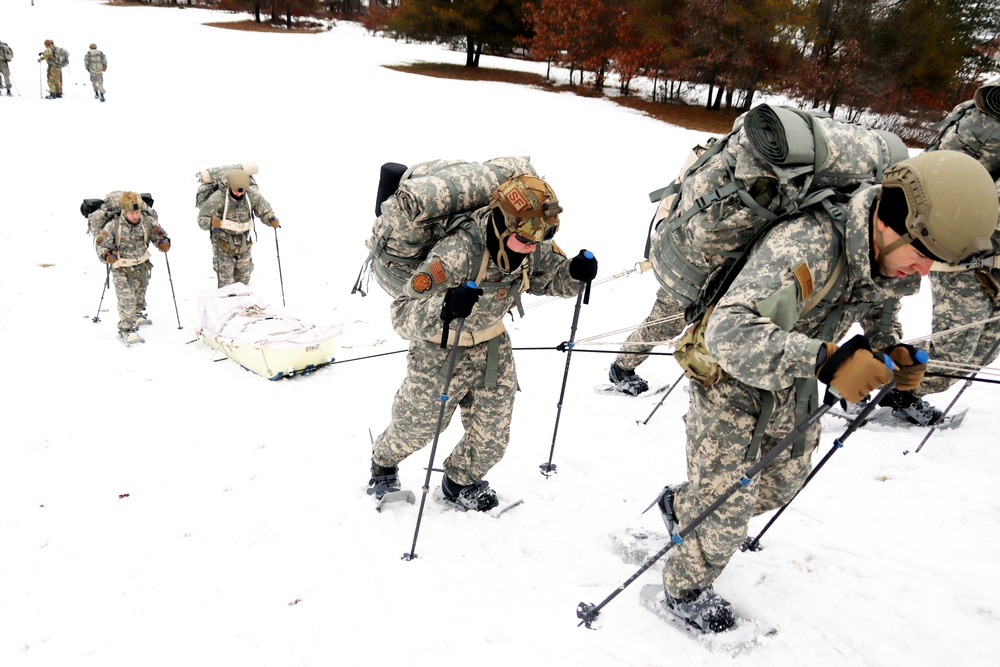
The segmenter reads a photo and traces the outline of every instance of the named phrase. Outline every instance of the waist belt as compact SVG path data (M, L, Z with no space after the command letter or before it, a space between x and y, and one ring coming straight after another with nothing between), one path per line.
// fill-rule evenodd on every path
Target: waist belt
M471 332L463 330L457 344L461 347L470 347L493 339L505 332L505 326L502 318L492 326L482 330ZM436 343L440 343L440 337L436 338L427 338L429 342Z
M150 256L148 248L140 258L119 258L114 264L113 268L127 268L141 264L149 260Z

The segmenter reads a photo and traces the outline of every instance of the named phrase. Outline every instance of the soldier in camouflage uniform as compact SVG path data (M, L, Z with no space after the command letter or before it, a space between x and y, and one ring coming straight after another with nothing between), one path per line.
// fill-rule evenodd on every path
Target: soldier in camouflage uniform
M161 252L167 252L171 245L167 233L147 210L144 202L138 194L125 191L119 199L121 213L106 224L96 238L96 248L98 256L110 265L118 303L119 319L118 327L121 338L128 344L140 341L137 331L137 320L145 303L145 296L152 268L149 258L148 246L152 241Z
M49 94L45 99L54 99L61 98L63 93L62 68L56 64L55 46L52 40L44 40L45 50L39 54L38 62L45 60L47 63L47 82L49 90Z
M7 96L11 96L11 88L12 84L10 76L9 63L13 56L13 51L6 43L0 40L0 86L5 88Z
M903 389L917 387L925 371L913 347L899 344L893 335L868 341L861 335L839 347L834 343L890 297L908 276L926 275L934 259L955 262L987 247L999 208L989 174L973 159L952 151L941 151L902 161L886 172L883 185L862 190L846 204L846 268L840 274L835 292L805 313L803 307L810 295L835 278L837 234L829 212L810 207L774 228L754 247L744 268L698 329L703 333L696 371L702 371L690 387L691 404L686 419L688 482L666 487L657 500L670 532L688 525L817 406L817 377L853 403L894 378ZM811 467L811 455L818 443L821 429L818 422L792 447L705 520L671 552L662 572L668 610L704 632L724 631L734 624L731 606L711 587L745 539L750 518L785 504L801 486ZM714 372L707 372L706 361L718 364Z
M614 384L614 389L625 394L635 396L648 390L648 382L636 373L635 369L647 359L655 344L674 339L682 332L685 326L682 309L661 286L657 292L653 308L642 324L629 335L609 371L609 380Z
M105 102L105 89L103 85L103 74L107 68L107 60L105 55L102 51L98 50L96 44L92 43L84 57L84 65L89 74L91 83L94 90L95 98Z
M445 497L468 509L487 511L499 503L484 476L501 460L507 446L517 380L510 342L502 317L519 304L521 292L571 297L596 276L597 262L591 253L582 252L570 262L551 239L559 225L560 206L552 188L542 179L524 174L512 177L500 185L491 204L468 215L486 240L485 252L478 250L469 232L460 229L436 242L404 291L391 305L392 324L398 335L410 341L406 376L393 401L390 426L374 441L369 492L379 499L387 492L400 490L397 464L432 441L442 404L440 398L449 350L442 347L442 334L459 318L466 320L459 344L459 356L451 380L443 423L447 425L456 407L460 407L465 433L445 461L442 488ZM479 288L465 286L472 279Z
M933 302L932 331L936 333L972 323L1000 317L1000 265L993 256L982 268L955 271L947 266L935 265L930 274ZM981 86L974 98L955 107L945 122L945 126L927 150L957 150L973 156L996 177L1000 174L1000 102L1000 85ZM995 346L1000 338L1000 320L931 339L929 351L934 361L982 368L992 363L998 356ZM932 425L941 418L942 412L922 398L946 390L958 380L936 376L926 378L918 388L911 392L894 391L884 404L894 408L893 414L903 420L920 425ZM1000 224L993 235L995 249L1000 251ZM962 374L942 365L943 373ZM995 184L1000 193L1000 179Z
M281 226L271 206L261 194L256 185L251 183L250 176L245 170L233 170L228 175L228 185L221 187L208 197L199 210L198 225L202 230L209 231L213 250L213 267L217 275L218 287L222 287L238 282L249 285L253 267L250 232L253 227L254 216L276 229Z

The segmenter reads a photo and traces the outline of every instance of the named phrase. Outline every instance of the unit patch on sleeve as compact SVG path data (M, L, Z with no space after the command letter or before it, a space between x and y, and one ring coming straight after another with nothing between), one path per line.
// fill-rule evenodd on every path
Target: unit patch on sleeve
M801 301L805 301L811 296L814 290L814 285L812 273L806 262L803 262L794 268L792 272L798 286Z
M418 273L413 276L411 280L411 285L414 291L418 293L422 293L430 289L432 284L430 275L426 273Z
M440 284L446 281L447 277L441 260L436 259L427 266L431 276L436 284Z

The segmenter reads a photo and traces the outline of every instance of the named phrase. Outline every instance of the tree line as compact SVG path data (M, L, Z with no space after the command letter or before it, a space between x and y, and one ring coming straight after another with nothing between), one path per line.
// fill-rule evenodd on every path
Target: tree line
M408 40L444 43L465 51L467 67L478 67L482 53L519 56L565 68L583 84L602 90L612 81L627 95L640 77L649 83L653 101L680 101L693 86L708 90L707 109L749 109L759 92L785 94L806 104L855 119L869 112L883 116L938 116L957 102L969 98L982 79L998 70L997 47L1000 43L1000 0L365 0L263 0L217 0L218 7L260 15L262 10L290 18L327 13L362 21L369 30Z

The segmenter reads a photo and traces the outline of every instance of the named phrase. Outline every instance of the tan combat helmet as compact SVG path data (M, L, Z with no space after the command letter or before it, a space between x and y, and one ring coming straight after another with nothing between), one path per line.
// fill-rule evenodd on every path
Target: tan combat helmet
M902 237L883 249L886 255L904 243L912 243L934 259L955 265L976 254L992 251L991 235L997 225L1000 206L995 185L987 170L975 159L961 152L946 150L937 150L923 153L897 163L886 170L878 205L880 207L898 191L905 197L906 209L905 218L894 224L888 220L891 216L876 214Z
M509 178L499 186L494 196L495 204L503 213L507 229L527 243L534 243L552 239L559 226L559 215L563 210L553 189L544 179L527 174L518 174Z
M134 192L128 191L124 191L120 196L118 200L120 206L123 212L142 210L144 207L144 202L140 195Z
M250 184L250 176L245 170L240 169L229 172L228 177L228 184L230 189L237 194L241 194L246 191Z

